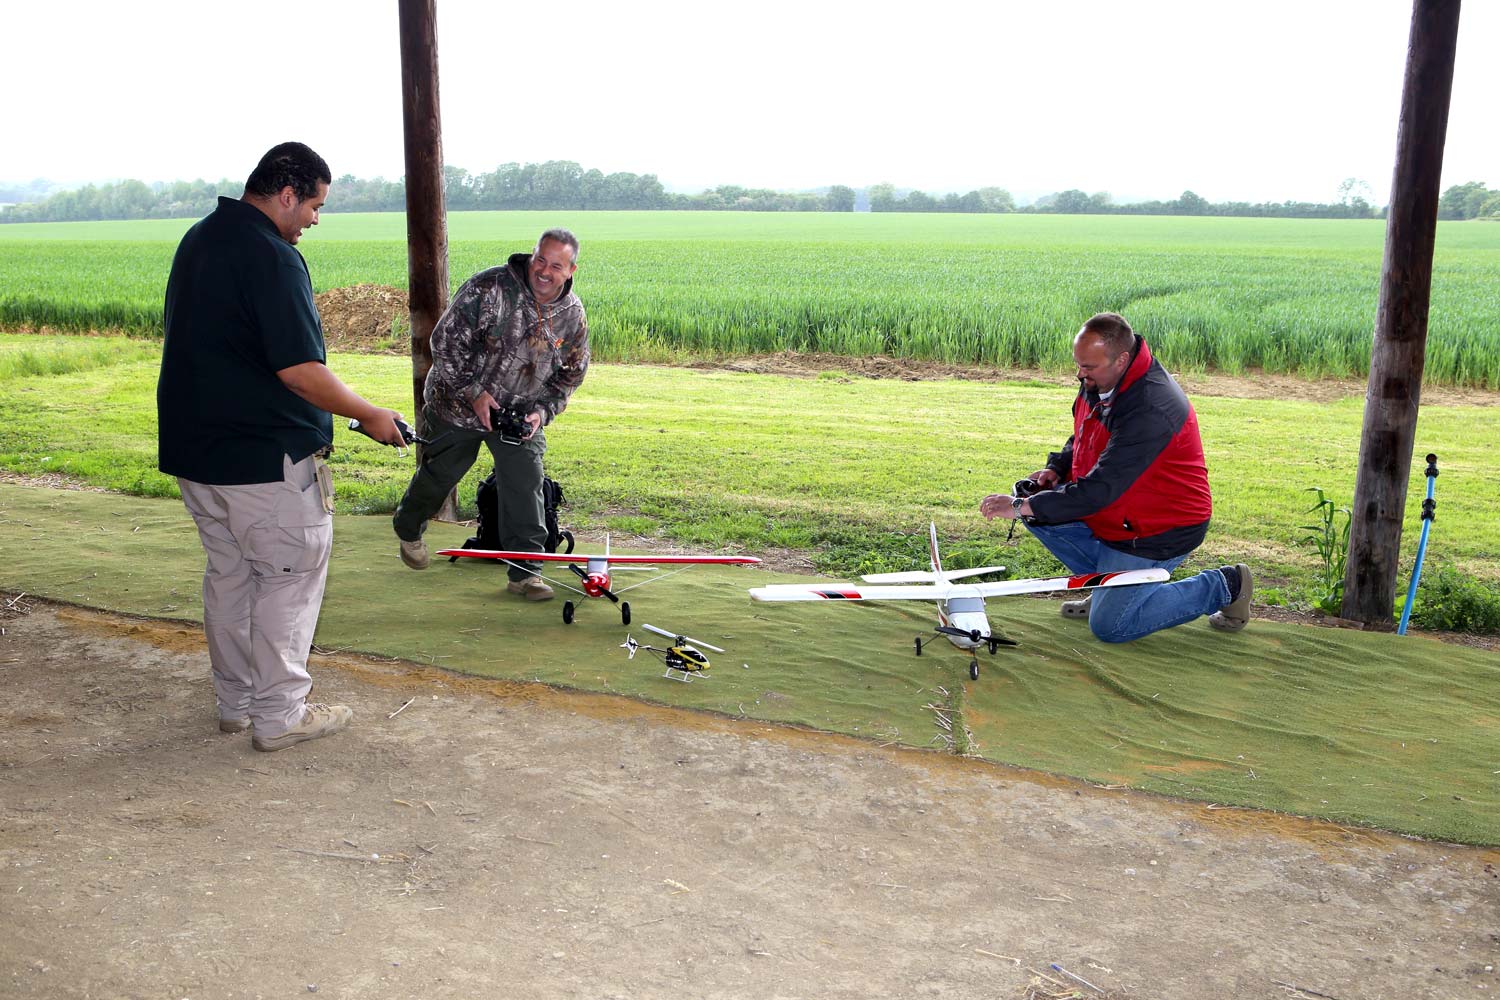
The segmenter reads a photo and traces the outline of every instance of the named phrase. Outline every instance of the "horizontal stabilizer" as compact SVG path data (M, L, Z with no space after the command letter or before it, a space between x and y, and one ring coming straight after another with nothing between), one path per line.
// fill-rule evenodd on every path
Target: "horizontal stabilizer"
M1095 573L1053 578L992 582L965 585L965 589L974 591L985 597L1009 596L1058 591L1072 591L1106 587L1127 586L1168 581L1170 574L1166 569L1152 568L1108 573Z
M1005 572L1006 566L991 566L962 570L933 572L933 571L911 571L862 575L861 579L866 582L877 583L937 583L970 577Z

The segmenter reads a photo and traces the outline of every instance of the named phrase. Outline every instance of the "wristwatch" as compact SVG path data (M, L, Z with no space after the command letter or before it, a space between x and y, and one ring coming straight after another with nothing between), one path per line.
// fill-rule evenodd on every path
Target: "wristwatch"
M1027 498L1019 496L1015 496L1012 500L1012 507L1014 512L1019 512L1021 506L1026 502Z

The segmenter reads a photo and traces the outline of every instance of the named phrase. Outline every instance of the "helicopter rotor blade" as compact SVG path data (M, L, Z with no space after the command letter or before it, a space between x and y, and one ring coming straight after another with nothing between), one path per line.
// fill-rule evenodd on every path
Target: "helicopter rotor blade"
M684 642L716 652L726 652L722 648L688 636L670 632L648 624L642 623L642 627L648 630L671 639L676 643L680 644Z

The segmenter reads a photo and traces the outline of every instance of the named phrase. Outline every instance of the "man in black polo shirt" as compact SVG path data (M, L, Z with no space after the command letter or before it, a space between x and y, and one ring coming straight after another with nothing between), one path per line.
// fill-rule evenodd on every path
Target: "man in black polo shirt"
M312 684L305 666L323 594L332 534L332 482L324 460L332 444L332 413L358 418L377 441L402 444L397 412L373 406L327 369L322 330L305 261L294 247L304 229L316 224L332 178L326 162L303 143L283 143L267 152L250 176L241 199L220 198L216 210L189 230L176 251L166 291L163 358L158 387L159 469L177 477L184 502L194 519L208 560L203 583L205 626L222 733L252 729L255 750L272 751L341 731L353 716L347 707L305 703Z

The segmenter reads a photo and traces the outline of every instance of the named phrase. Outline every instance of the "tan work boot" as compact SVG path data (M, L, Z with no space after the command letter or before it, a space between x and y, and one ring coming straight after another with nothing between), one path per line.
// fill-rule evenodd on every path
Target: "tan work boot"
M1086 595L1081 599L1065 601L1060 606L1060 615L1065 618L1084 619L1089 617L1091 595Z
M252 721L249 717L239 718L229 718L219 717L218 727L220 732L232 734L245 732L252 728Z
M300 723L278 736L263 738L257 733L252 737L252 744L255 750L265 752L279 751L305 741L316 739L335 734L348 727L352 719L352 710L346 706L308 703L304 707L304 714Z
M526 600L536 602L549 600L554 597L554 590L538 576L532 576L519 581L510 581L506 588L509 593L523 596Z
M429 566L429 556L424 540L420 539L413 541L400 540L400 558L409 567L415 570L423 570Z
M1242 630L1250 620L1250 604L1253 587L1252 577L1249 567L1244 564L1237 564L1235 568L1239 575L1239 589L1232 602L1208 617L1210 626L1218 630L1232 632Z

